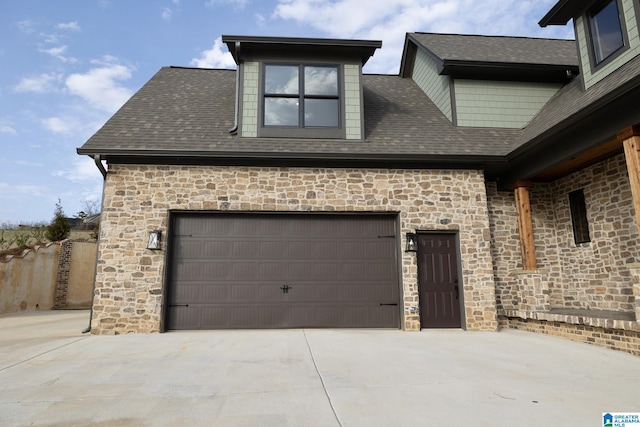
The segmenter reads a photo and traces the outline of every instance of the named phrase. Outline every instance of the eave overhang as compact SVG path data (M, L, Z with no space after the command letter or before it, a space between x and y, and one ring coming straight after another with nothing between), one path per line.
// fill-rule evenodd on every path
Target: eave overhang
M417 49L427 54L437 65L437 72L441 75L447 75L457 79L494 80L528 82L555 83L565 84L580 73L579 64L547 64L516 62L501 62L449 59L443 59L423 45L410 34L406 34L405 43L402 56L399 75L406 79L412 75Z
M575 65L539 64L505 63L452 60L446 60L441 63L440 74L462 79L494 80L509 81L540 82L561 83L565 84L579 74L579 66Z
M522 145L507 156L509 166L499 174L498 179L506 189L511 183L520 180L544 181L556 179L563 174L548 174L552 170L563 170L560 166L564 163L568 165L582 154L590 151L597 152L596 147L608 145L608 150L602 151L600 157L592 156L579 163L574 161L572 169L564 168L564 176L605 158L620 152L620 148L610 142L620 130L636 125L640 123L640 112L637 107L637 101L640 97L640 75L624 85L613 90L597 101L560 123Z
M223 35L222 40L228 47L229 51L237 64L245 60L250 60L286 56L298 58L305 57L324 57L358 59L363 66L382 44L380 40L363 40L316 38L268 37Z
M552 8L539 22L540 27L545 27L551 25L565 25L576 16L580 15L584 8L588 6L589 3L581 0L559 0Z
M412 154L359 153L355 154L337 153L256 152L204 151L148 150L117 150L100 150L101 159L113 164L147 164L170 165L244 166L303 167L373 168L430 169L470 169L498 171L506 165L506 158L500 156ZM94 157L97 153L92 150L77 148L77 154Z

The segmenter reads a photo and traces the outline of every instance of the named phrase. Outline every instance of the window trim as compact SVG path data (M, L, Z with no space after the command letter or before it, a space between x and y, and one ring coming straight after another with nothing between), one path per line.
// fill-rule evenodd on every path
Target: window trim
M346 139L345 122L344 69L342 64L331 62L295 62L265 61L260 64L259 79L259 116L258 137L275 138L307 138L330 139ZM338 93L337 97L338 101L338 127L305 127L301 125L291 126L265 125L265 100L268 96L265 92L265 83L266 67L270 65L291 66L300 66L300 71L299 76L304 75L304 67L308 66L327 67L336 67L338 71ZM305 97L303 93L298 95L300 99L321 99L322 97L315 96ZM303 83L301 79L300 86L302 87Z
M622 1L620 0L600 0L590 6L583 15L584 21L585 32L587 40L587 49L592 73L596 72L612 62L630 48L629 43L628 34ZM596 59L594 37L592 30L592 18L594 10L601 10L611 2L616 2L622 38L622 46L604 58L598 63Z
M574 243L577 245L591 242L589 227L588 214L586 205L586 201L584 193L584 188L570 192L568 195L570 215L571 217L572 227L574 239Z

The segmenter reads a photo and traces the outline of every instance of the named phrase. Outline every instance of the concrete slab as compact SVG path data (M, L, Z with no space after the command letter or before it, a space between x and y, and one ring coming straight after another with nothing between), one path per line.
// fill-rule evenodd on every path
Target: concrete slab
M640 382L640 358L609 350L509 329L496 334L444 330L413 333L389 330L294 330L177 332L147 335L101 336L82 335L80 331L88 324L88 312L41 312L0 316L0 426L213 426L374 426L407 425L537 426L550 424L577 426L601 425L601 413L607 411L640 412L637 386Z

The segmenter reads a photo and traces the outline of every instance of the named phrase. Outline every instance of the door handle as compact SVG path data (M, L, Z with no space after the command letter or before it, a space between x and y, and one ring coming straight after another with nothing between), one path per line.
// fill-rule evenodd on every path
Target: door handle
M456 295L456 299L459 299L459 286L457 285L455 285L454 288Z
M292 287L291 287L288 285L284 285L279 288L283 291L283 293L287 294Z

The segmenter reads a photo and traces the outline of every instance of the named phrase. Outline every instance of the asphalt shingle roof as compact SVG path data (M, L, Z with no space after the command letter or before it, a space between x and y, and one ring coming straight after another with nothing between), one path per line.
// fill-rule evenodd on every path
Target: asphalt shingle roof
M565 85L524 129L455 127L411 79L392 75L363 75L365 127L364 141L320 139L244 138L228 133L234 124L236 71L228 70L164 67L154 76L99 130L77 151L81 154L163 156L232 156L310 157L325 155L348 159L365 158L369 155L384 158L398 156L452 157L461 156L477 159L506 156L515 150L550 133L584 113L611 93L630 84L636 84L640 73L640 57L636 57L592 87L585 91L580 77ZM421 33L411 33L414 38L444 60L477 61L497 61L528 64L567 65L577 64L574 41L510 37L452 35Z
M637 56L586 90L583 89L583 81L580 76L559 90L536 116L531 121L523 131L519 145L527 143L557 125L572 117L581 113L619 88L640 76L640 56Z
M243 138L228 133L234 122L235 84L235 70L223 70L164 67L146 84L97 132L79 150L79 154L152 154L156 152L211 156L235 153L297 153L303 156L321 153L349 157L371 154L390 156L408 154L442 156L458 155L471 156L502 156L509 152L518 139L520 130L476 128L457 128L445 117L412 80L390 75L363 75L365 114L365 141L345 140L265 138Z
M504 63L579 66L575 40L530 38L524 37L494 36L421 33L410 33L411 37L443 61L459 61Z

